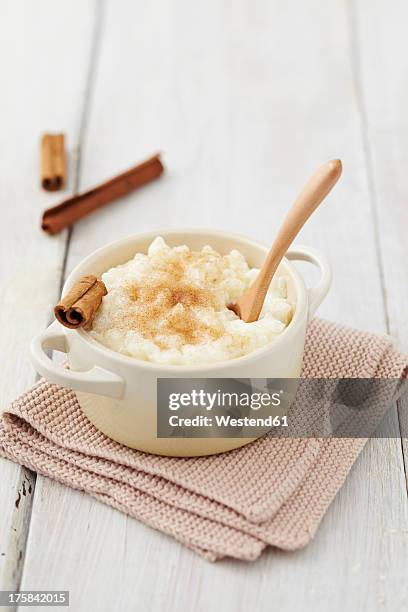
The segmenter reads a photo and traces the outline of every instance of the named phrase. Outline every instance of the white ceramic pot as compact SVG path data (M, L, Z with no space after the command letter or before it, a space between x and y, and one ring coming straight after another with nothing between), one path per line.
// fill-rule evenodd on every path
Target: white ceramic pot
M32 360L38 372L51 382L75 390L82 409L95 426L111 438L130 447L151 453L176 456L192 456L212 454L234 449L253 440L246 438L156 438L156 394L157 378L173 377L184 378L296 378L300 375L307 324L329 289L331 272L326 258L306 246L289 249L277 272L287 278L289 299L294 304L294 315L287 329L271 343L245 356L209 366L160 365L131 358L112 351L98 343L83 329L73 330L65 328L56 321L46 330L34 339L31 346ZM63 294L83 275L92 273L99 276L108 269L131 259L136 252L146 252L150 242L160 234L170 246L185 244L196 251L208 244L223 255L236 248L244 255L251 267L261 267L267 251L267 247L240 236L213 231L181 230L155 232L132 236L99 249L82 261L70 274L63 289ZM321 268L321 277L317 288L307 289L301 276L290 260L305 260ZM70 370L66 369L50 359L46 352L49 348L66 352Z

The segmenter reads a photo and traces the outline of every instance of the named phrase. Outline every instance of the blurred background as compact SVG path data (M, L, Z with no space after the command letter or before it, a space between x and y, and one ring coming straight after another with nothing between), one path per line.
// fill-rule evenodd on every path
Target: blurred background
M3 407L36 379L27 351L29 340L48 324L66 274L84 257L98 247L129 234L163 228L196 227L236 231L268 244L301 186L318 165L334 156L342 159L345 173L331 196L307 224L297 241L322 250L333 264L333 286L318 315L367 330L391 333L401 349L408 350L408 285L406 272L408 257L408 64L407 41L408 5L404 0L209 0L200 3L189 0L72 0L66 3L47 0L0 0L0 55L2 82L0 100L1 304L0 317L2 364L1 402ZM40 232L41 211L67 196L95 185L158 151L162 152L166 171L161 179L104 208L52 238ZM69 181L65 191L50 195L39 186L39 145L42 132L65 132L69 156ZM364 556L366 519L356 524L351 503L335 510L341 543L350 541L354 557ZM326 555L317 572L341 572L346 562ZM365 470L381 463L382 450L366 456ZM380 489L366 498L366 517L371 503L383 504ZM371 567L364 580L374 588L379 574ZM14 483L17 468L7 464L5 482ZM27 556L28 571L35 571L36 548ZM302 601L313 603L305 574ZM406 516L406 493L401 485L400 510ZM400 461L401 448L389 447L390 457ZM391 577L388 589L391 602L398 591ZM46 485L50 501L56 485ZM393 560L385 573L393 576ZM357 582L351 596L357 599Z
M127 234L159 227L200 226L239 231L269 243L279 220L304 181L317 165L331 157L342 157L345 175L329 202L307 226L300 239L324 250L336 263L336 276L345 278L358 263L361 279L371 279L371 297L378 312L377 328L387 323L379 313L385 290L390 292L388 308L395 311L401 290L408 300L408 290L394 267L407 256L403 231L407 225L407 95L406 10L404 2L351 0L292 2L249 0L196 3L185 0L154 0L150 2L77 1L62 3L2 0L0 5L2 74L1 119L3 230L2 248L7 256L5 276L11 279L12 303L20 273L30 292L46 281L54 285L66 255L68 269L93 248ZM52 240L38 232L41 210L74 191L84 189L134 164L154 151L162 151L167 169L166 178L77 224L67 249L68 232ZM45 131L65 131L69 153L69 186L65 194L49 195L38 189L39 137ZM365 325L367 301L356 300L344 319Z
M397 334L400 299L408 300L407 280L396 269L408 254L406 244L408 175L406 145L408 135L405 25L408 11L403 2L352 0L292 2L249 0L196 3L185 0L154 0L149 2L77 1L62 3L2 0L1 6L1 48L3 83L1 102L2 179L0 186L3 207L2 222L8 299L12 308L20 287L41 299L66 265L68 269L94 248L128 234L158 228L198 226L237 231L269 243L280 220L305 180L318 164L333 156L343 159L344 177L327 203L305 228L299 239L324 251L335 264L335 288L322 312L350 323L380 330L387 325ZM75 191L90 187L158 151L162 151L167 170L164 178L76 224L73 230L51 239L38 231L41 210ZM65 131L69 155L69 184L66 192L50 195L39 189L39 138L44 131ZM360 285L346 280L353 274L363 282L370 296L367 301L356 295Z

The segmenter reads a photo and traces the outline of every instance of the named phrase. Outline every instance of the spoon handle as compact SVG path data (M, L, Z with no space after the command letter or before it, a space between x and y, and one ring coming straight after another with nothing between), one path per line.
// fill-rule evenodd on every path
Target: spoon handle
M341 161L336 159L328 162L319 167L306 184L288 212L259 273L255 281L238 303L240 318L247 322L256 321L259 317L270 283L280 262L291 244L307 220L332 189L340 177L342 170Z

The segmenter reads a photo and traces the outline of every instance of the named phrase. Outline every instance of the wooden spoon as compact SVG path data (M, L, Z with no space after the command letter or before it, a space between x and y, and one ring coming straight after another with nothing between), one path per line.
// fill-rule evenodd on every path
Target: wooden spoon
M340 177L342 172L342 165L340 160L336 159L330 161L319 167L306 184L289 211L280 229L256 279L236 303L227 306L246 322L252 322L258 320L271 281L281 261L289 247L307 220L329 193Z

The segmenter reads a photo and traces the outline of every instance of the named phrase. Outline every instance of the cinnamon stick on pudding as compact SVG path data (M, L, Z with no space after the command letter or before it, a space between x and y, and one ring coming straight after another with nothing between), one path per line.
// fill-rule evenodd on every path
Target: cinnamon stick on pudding
M126 195L135 189L159 177L164 169L158 154L121 174L112 178L88 191L70 198L44 211L42 219L42 229L50 234L55 234L92 212L118 198Z
M80 278L71 289L61 300L55 307L54 312L57 319L61 324L69 328L73 329L86 326L91 322L102 301L102 297L108 293L103 282L99 280L93 275L88 275Z
M64 134L44 134L41 141L41 186L48 191L56 191L64 187L66 180L66 159L64 139Z

